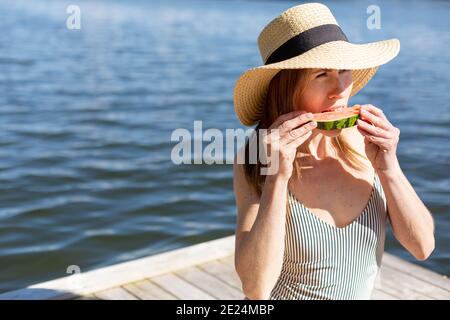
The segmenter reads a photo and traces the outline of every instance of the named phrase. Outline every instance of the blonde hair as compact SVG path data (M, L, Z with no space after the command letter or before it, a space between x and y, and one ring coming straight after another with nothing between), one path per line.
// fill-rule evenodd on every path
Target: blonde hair
M301 96L311 80L313 69L283 69L275 75L269 84L262 115L255 129L254 136L256 140L257 154L259 154L259 130L264 129L268 129L277 118L281 115L295 110L295 102L299 96ZM361 169L367 165L359 158L368 160L366 156L358 152L350 145L343 134L332 138L332 145L336 151L340 151L349 165L356 169ZM249 163L249 143L252 137L246 141L245 148L245 157L244 170L246 179L259 196L261 196L266 176L260 174L262 165L258 158L256 164ZM302 165L298 161L294 162L293 174L296 179L301 178L301 173Z

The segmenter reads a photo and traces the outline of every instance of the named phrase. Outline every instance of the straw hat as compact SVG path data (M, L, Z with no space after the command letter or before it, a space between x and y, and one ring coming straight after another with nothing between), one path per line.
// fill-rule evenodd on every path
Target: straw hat
M235 111L242 125L250 126L258 122L261 116L269 84L272 78L282 69L323 68L328 69L351 69L353 80L352 96L362 89L373 76L380 65L387 63L397 55L400 49L400 43L398 39L392 39L364 44L356 44L350 43L327 6L319 3L308 3L292 7L285 11L265 26L258 37L258 45L264 65L252 68L243 73L236 82L234 89L233 99Z

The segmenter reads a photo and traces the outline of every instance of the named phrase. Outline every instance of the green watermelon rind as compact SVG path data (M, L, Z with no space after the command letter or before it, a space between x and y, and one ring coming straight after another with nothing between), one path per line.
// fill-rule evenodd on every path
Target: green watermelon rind
M325 130L329 130L340 129L349 128L355 126L359 118L359 114L352 114L354 115L345 116L339 119L333 120L322 121L320 120L313 120L318 123L317 124L317 129Z

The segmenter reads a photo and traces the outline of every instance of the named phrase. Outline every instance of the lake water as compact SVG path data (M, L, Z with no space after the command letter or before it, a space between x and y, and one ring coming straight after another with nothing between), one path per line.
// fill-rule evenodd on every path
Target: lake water
M0 111L0 292L66 275L67 266L76 265L85 271L229 235L234 232L235 212L231 165L174 165L170 158L172 148L171 133L175 128L185 128L193 132L193 120L203 120L203 128L242 128L233 112L232 93L235 80L245 69L261 64L256 39L263 26L275 16L299 2L281 1L75 1L81 7L81 30L66 29L67 7L72 1L50 0L33 1L2 0L0 6ZM367 8L372 1L326 1L351 42L361 43L395 37L401 40L401 52L395 60L381 68L365 89L352 99L350 103L370 103L382 108L390 120L402 130L398 153L402 168L419 195L433 214L436 222L436 249L430 259L419 264L443 274L450 275L450 119L449 112L450 90L450 3L443 1L376 1L381 9L381 30L370 30L366 28ZM389 233L386 245L386 251L411 261L415 259Z

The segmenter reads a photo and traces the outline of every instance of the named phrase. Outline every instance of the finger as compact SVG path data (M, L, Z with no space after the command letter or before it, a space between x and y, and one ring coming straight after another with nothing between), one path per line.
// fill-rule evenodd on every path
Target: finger
M311 136L312 132L312 130L308 130L307 132L302 135L301 135L295 139L290 141L286 146L296 148L302 144Z
M361 128L363 127L357 126L358 131L365 137L368 136L372 135L370 133L363 129Z
M369 142L373 143L379 147L383 152L387 152L390 148L389 140L382 138L372 136L368 135L370 136L365 136L364 140L366 144L367 143Z
M279 127L280 131L280 135L282 136L288 133L292 130L298 127L311 121L312 121L313 117L312 113L304 113L306 114L301 114L301 115L286 121L282 123Z
M278 128L282 123L286 121L294 118L302 114L306 113L306 111L302 110L297 110L284 114L280 115L273 123L269 128L269 130L271 129Z
M359 132L364 136L364 141L365 143L369 143L370 142L375 144L380 147L383 151L389 149L390 143L390 139L388 139L380 137L376 137L372 135L366 131L362 129L358 128Z
M299 138L299 137L303 136L308 132L312 131L313 129L317 127L317 123L313 121L308 123L301 126L300 128L294 129L290 131L281 138L282 141L288 143Z
M374 125L377 127L383 128L387 130L391 129L390 128L390 125L387 123L385 119L366 110L362 109L360 112L361 118L364 120L368 120Z
M293 122L286 124L286 120L284 123L285 128L283 130L281 126L277 128L271 129L269 133L264 137L264 143L273 143L282 139L288 142L295 139L304 134L309 130L313 129L317 126L317 122L311 121L309 117L305 120L296 120L296 122L303 122L303 125L300 125L300 128L295 128L287 131L289 126L295 126L295 122ZM288 121L295 120L293 119Z
M370 104L364 104L366 105L361 105L361 110L366 110L374 114L375 115L382 117L383 115L383 111L381 109L374 106Z
M390 138L389 132L385 129L380 128L373 125L371 125L364 121L360 119L358 119L357 122L358 127L361 128L370 134L374 136L376 136L386 138Z
M274 141L279 139L278 134L278 130L272 130L269 132L262 132L262 136L261 137L264 144L269 144L273 142Z
M386 121L387 119L384 113L381 109L374 106L370 104L366 104L361 106L361 110L365 110L375 115L385 119Z

